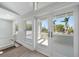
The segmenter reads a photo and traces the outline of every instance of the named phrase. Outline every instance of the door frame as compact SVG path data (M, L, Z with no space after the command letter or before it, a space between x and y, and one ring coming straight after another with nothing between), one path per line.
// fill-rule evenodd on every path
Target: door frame
M51 27L50 24L51 20L50 22L51 18L50 20L48 19L44 19L47 20L48 20L48 30L49 34L48 38L48 46L46 50L46 51L38 49L38 43L37 42L38 38L38 34L35 36L37 36L36 45L36 50L41 53L47 56L50 56L50 50L51 46L49 45L50 41L51 43L50 38L51 40L50 35L51 35L50 32L49 32ZM42 19L38 19L37 22L37 26L38 24L38 22ZM37 27L37 33L38 31L38 25ZM43 53L43 51L44 51L44 52Z
M74 32L74 34L75 32L73 41L74 49L74 56L79 56L79 49L78 51L79 47L78 49L79 44L78 46L79 42L79 39L78 34L79 36L78 32L79 32L77 29L79 29L78 25L79 27L78 23L79 21L78 17L79 18L78 16L79 12L79 7L77 6L74 7L66 8L58 10L57 13L55 10L55 13L50 15L49 13L49 16L51 17L47 17L50 21L52 18L53 17L56 15L63 14L64 13L73 12L73 15L76 21L73 22L75 22L74 27L75 27ZM50 48L51 48L50 44L52 43L48 44L49 45L49 56L51 56L51 49ZM52 40L48 41L49 42ZM76 30L77 30L77 31L76 32ZM51 35L51 34L50 33L50 35ZM50 37L50 39L51 39L51 38ZM36 38L36 40L37 40L37 39ZM76 42L77 42L77 43L76 44Z

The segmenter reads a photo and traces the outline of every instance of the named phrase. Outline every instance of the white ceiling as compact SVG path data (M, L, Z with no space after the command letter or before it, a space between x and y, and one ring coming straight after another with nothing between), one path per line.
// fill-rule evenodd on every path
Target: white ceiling
M33 3L31 2L4 2L0 4L4 6L9 9L10 9L15 12L21 15L22 15L29 12L33 10Z
M53 3L56 3L54 2L38 2L38 9L40 9L49 5Z
M24 14L29 12L33 10L33 2L4 2L0 3L0 5L4 6L9 9L17 13L17 14L24 15ZM38 2L38 9L40 9L52 3L55 3L53 2Z
M4 9L0 8L0 19L12 20L15 18L15 14L12 13Z
M21 16L24 15L28 14L29 12L33 11L33 2L0 2L0 18L9 19L13 19L14 18L16 14ZM52 3L50 2L38 2L38 9L40 9Z

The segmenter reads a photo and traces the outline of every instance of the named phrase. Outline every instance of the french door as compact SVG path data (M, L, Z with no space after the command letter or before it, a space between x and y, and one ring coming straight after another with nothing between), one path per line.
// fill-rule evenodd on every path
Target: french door
M48 37L49 32L48 34L49 28L49 23L48 19L43 19L45 20L38 20L37 23L38 27L37 25L38 30L37 28L38 31L37 32L38 34L36 46L37 51L38 51L46 55L48 55L49 49L48 51L49 46L48 48L49 35Z
M69 24L67 28L65 27L65 23L63 23L63 22L65 18L66 17L61 17L54 19L55 18L51 19L38 20L38 35L36 47L38 51L48 56L59 57L73 57L74 55L73 41L74 35L73 37L74 31L73 27L74 23L73 16L67 16L66 18L70 17L68 23Z
M74 56L74 45L73 45L73 40L74 40L74 20L72 15L71 16L66 16L66 17L56 17L56 18L51 19L51 32L52 32L51 41L52 42L50 46L53 47L50 49L52 53L51 53L51 56L54 56L54 57L73 57ZM66 24L64 21L65 19L68 19L68 23ZM69 18L69 19L68 18Z

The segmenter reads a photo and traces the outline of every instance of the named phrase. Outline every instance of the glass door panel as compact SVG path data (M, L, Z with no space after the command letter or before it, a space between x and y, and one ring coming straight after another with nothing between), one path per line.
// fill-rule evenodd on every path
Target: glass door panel
M32 20L26 20L26 39L28 43L32 43L33 41L33 32L32 27L33 23Z
M38 44L45 46L48 46L48 20L42 20L40 23L40 33L39 34L40 36L38 40Z
M49 40L48 35L48 20L47 19L45 20L38 20L38 33L37 46L37 50L40 50L42 53L47 54L48 54L48 38Z
M73 16L66 16L68 17L63 17L57 18L52 20L52 29L51 29L53 33L53 38L52 36L53 43L52 41L53 47L52 48L53 52L52 50L52 55L57 57L58 56L67 56L72 57L74 54L73 50L74 52L73 47L73 41L74 35L73 37L74 32L73 27L74 29L74 23Z

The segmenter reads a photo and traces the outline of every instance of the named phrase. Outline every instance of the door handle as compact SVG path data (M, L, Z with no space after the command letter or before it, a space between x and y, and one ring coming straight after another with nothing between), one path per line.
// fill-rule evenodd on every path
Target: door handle
M50 37L50 32L48 32L48 37Z
M52 33L53 34L51 31L51 38L53 37Z
M53 37L53 33L52 32L48 32L48 37L52 37L51 38Z

